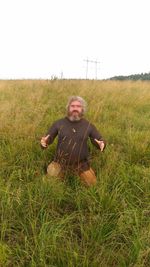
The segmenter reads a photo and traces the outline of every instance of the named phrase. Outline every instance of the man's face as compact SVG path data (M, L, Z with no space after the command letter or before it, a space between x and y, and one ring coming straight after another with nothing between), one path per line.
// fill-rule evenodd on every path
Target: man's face
M83 114L83 108L80 102L78 101L75 101L71 102L71 103L69 107L68 115L71 120L80 120Z

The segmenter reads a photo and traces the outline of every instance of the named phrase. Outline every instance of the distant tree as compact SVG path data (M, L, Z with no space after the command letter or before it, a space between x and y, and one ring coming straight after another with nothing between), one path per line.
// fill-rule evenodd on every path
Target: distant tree
M133 81L140 80L150 80L150 72L148 73L134 74L126 76L120 75L122 76L115 76L110 78L109 80L135 80Z
M51 80L58 80L58 77L55 75L51 75Z

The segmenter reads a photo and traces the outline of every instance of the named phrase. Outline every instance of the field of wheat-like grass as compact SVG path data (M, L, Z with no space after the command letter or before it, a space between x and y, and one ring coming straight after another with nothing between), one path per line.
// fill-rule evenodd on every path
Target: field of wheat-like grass
M140 81L132 82L81 80L10 80L8 81L0 81L0 160L1 164L0 177L0 267L110 267L150 267L150 83ZM47 131L52 122L65 116L65 106L70 95L78 95L84 98L88 104L86 118L95 125L107 141L107 146L104 153L100 153L89 143L91 159L91 165L97 175L97 183L95 187L87 188L82 185L77 177L67 175L65 183L53 178L45 179L45 168L52 159L55 152L57 139L47 150L42 150L40 146L40 139Z

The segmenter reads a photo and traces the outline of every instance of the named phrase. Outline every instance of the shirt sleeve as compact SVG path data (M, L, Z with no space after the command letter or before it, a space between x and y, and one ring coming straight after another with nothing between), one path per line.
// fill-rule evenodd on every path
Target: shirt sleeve
M101 134L93 124L91 124L90 135L89 136L91 141L93 145L99 149L100 149L99 145L97 143L94 139L96 139L100 141L103 141L106 147L106 142L103 138Z
M56 122L54 122L51 126L46 134L47 135L49 135L48 142L47 141L48 145L52 144L54 140L58 133L58 123Z

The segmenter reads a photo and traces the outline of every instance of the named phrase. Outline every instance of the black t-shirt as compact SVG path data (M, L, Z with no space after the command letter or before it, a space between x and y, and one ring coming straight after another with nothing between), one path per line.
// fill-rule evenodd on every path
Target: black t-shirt
M84 170L89 168L87 164L88 163L88 159L89 153L87 141L89 137L91 141L99 150L99 146L94 139L103 140L105 144L105 142L95 126L85 119L83 118L78 121L70 121L66 116L65 118L58 120L55 122L53 124L49 129L47 133L48 134L50 135L48 139L48 144L51 144L54 140L57 135L58 135L58 140L56 152L55 156L54 161L58 162L62 165L83 167Z

